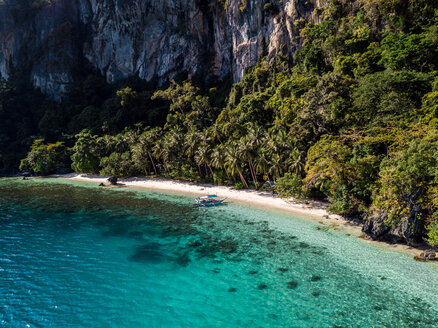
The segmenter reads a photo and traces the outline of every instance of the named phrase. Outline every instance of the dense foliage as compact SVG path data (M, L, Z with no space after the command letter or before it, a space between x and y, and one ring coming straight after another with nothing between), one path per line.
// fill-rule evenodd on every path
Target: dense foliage
M247 71L241 82L234 84L231 89L198 87L193 81L174 82L153 94L147 87L130 82L117 89L106 86L99 77L91 75L81 81L80 87L72 90L63 104L48 103L36 94L30 104L41 109L31 111L16 99L18 90L7 85L2 88L2 113L18 106L18 117L1 116L10 123L2 123L7 130L9 124L20 124L15 134L3 133L0 142L1 148L10 140L18 140L25 145L33 139L25 136L38 134L51 143L64 132L75 135L75 143L72 148L72 168L78 172L123 176L140 175L157 175L196 181L207 181L244 187L260 188L265 181L276 181L278 189L283 196L327 198L331 202L330 211L345 215L384 215L386 225L395 226L408 219L413 208L419 209L420 220L431 243L438 243L438 3L431 0L362 0L356 1L330 0L326 7L317 12L323 22L317 24L297 20L302 47L293 62L280 53L274 58L265 58ZM24 163L37 172L55 171L53 166L46 167L35 159L43 143L37 139ZM38 121L38 129L32 131L30 122Z
M21 161L20 166L20 170L28 170L33 171L38 174L48 174L56 171L56 170L64 168L69 161L70 154L70 150L66 148L63 142L57 142L53 144L44 144L44 139L36 139L32 145L31 149L26 158Z

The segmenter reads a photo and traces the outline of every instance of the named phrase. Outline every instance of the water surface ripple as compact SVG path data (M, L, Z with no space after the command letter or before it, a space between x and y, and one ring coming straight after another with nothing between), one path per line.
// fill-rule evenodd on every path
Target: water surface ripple
M375 246L333 230L321 229L318 223L232 204L220 208L197 210L188 205L191 198L130 189L102 189L90 184L69 182L51 179L37 179L26 181L12 178L0 179L0 326L11 327L307 327L437 327L438 317L438 270L435 264L416 262L406 255Z

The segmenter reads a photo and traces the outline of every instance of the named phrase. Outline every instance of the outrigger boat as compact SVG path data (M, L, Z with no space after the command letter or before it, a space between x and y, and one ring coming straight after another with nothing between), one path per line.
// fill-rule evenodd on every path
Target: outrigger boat
M228 197L221 198L217 198L217 195L209 195L205 196L202 196L195 198L194 203L191 205L197 206L201 206L208 207L221 205L225 204L224 202L227 198Z

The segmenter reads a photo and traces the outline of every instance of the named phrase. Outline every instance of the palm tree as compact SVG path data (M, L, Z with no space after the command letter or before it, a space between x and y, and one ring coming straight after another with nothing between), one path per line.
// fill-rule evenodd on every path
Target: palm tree
M211 135L210 137L210 132L208 130L204 130L204 131L200 133L201 139L203 143L207 144L211 144L212 140Z
M148 129L139 137L137 145L134 148L140 157L142 152L143 153L147 156L149 160L152 165L155 175L159 175L152 155L153 148L156 141L157 136L158 132L156 129ZM140 149L137 148L139 147Z
M211 154L211 165L215 168L219 169L224 170L228 178L229 178L229 174L227 170L225 165L226 161L225 147L221 145L217 145Z
M191 159L194 157L197 150L198 149L201 137L199 133L196 131L192 129L186 134L184 142L185 148L185 152L188 158ZM198 170L200 177L201 175L201 171L200 166L196 160L195 160Z
M136 169L143 170L144 174L148 176L148 165L149 159L145 150L141 144L142 143L139 143L131 148L132 158L134 165L138 168Z
M140 139L140 134L137 130L131 129L130 129L126 131L124 135L125 139L126 142L128 147L131 147L138 143L139 137Z
M251 122L246 124L247 128L247 134L250 139L252 143L255 147L261 147L264 141L265 135L265 130L260 127L257 125Z
M162 160L164 168L167 173L170 173L170 171L167 164L168 163L170 150L167 142L165 136L162 136L157 142L153 148L153 154L155 158L160 159Z
M243 184L248 189L248 185L244 177L242 172L243 170L241 163L241 158L240 160L238 149L238 145L234 143L235 144L228 144L227 148L226 165L228 169L229 169L232 176L236 176L236 172L238 174Z
M208 178L208 173L207 168L209 169L213 177L214 174L211 167L210 162L210 149L209 145L203 142L202 142L195 154L195 160L198 166L199 165L204 164L205 166L206 175Z
M283 166L284 164L281 159L280 155L276 153L272 156L269 164L269 168L268 172L272 174L275 180L283 174Z
M256 172L260 174L266 174L267 177L270 184L271 184L271 180L269 176L269 162L267 158L266 149L265 151L262 147L260 150L259 148L258 154L256 158L255 164Z
M270 133L267 134L266 133L263 141L263 147L265 150L267 155L271 156L276 153L278 153L279 149L278 145L275 140L275 135L273 135Z
M238 144L238 150L239 154L242 159L243 160L248 162L251 175L256 189L258 189L258 187L256 175L253 162L255 153L253 147L253 140L251 139L247 136L246 136L242 138L241 138Z
M185 136L184 144L185 146L186 154L188 158L192 158L195 154L197 148L198 148L200 140L200 135L197 131L193 130L190 130Z
M169 152L169 161L174 160L176 160L181 153L181 151L184 141L184 134L182 129L178 127L175 127L166 134L165 138Z
M289 167L289 171L290 171L296 175L299 176L303 177L305 163L304 162L304 152L300 151L296 146L294 146L291 152L287 161L287 163Z
M218 140L220 144L222 144L221 137L220 139L221 133L221 132L217 124L218 123L216 123L209 127L210 132L213 138L217 139Z
M274 137L274 141L279 149L283 152L287 151L290 147L289 138L286 132L287 131L280 129L282 130L278 130Z

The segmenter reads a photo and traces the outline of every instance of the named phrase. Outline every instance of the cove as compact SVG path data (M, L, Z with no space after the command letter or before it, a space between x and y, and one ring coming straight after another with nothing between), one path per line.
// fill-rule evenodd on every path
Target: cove
M0 325L8 327L403 327L436 327L438 299L438 270L436 264L416 262L406 255L382 248L333 230L321 229L318 223L276 213L234 204L217 208L199 210L190 206L191 197L131 189L103 189L91 184L52 179L36 179L25 181L14 178L0 178Z

